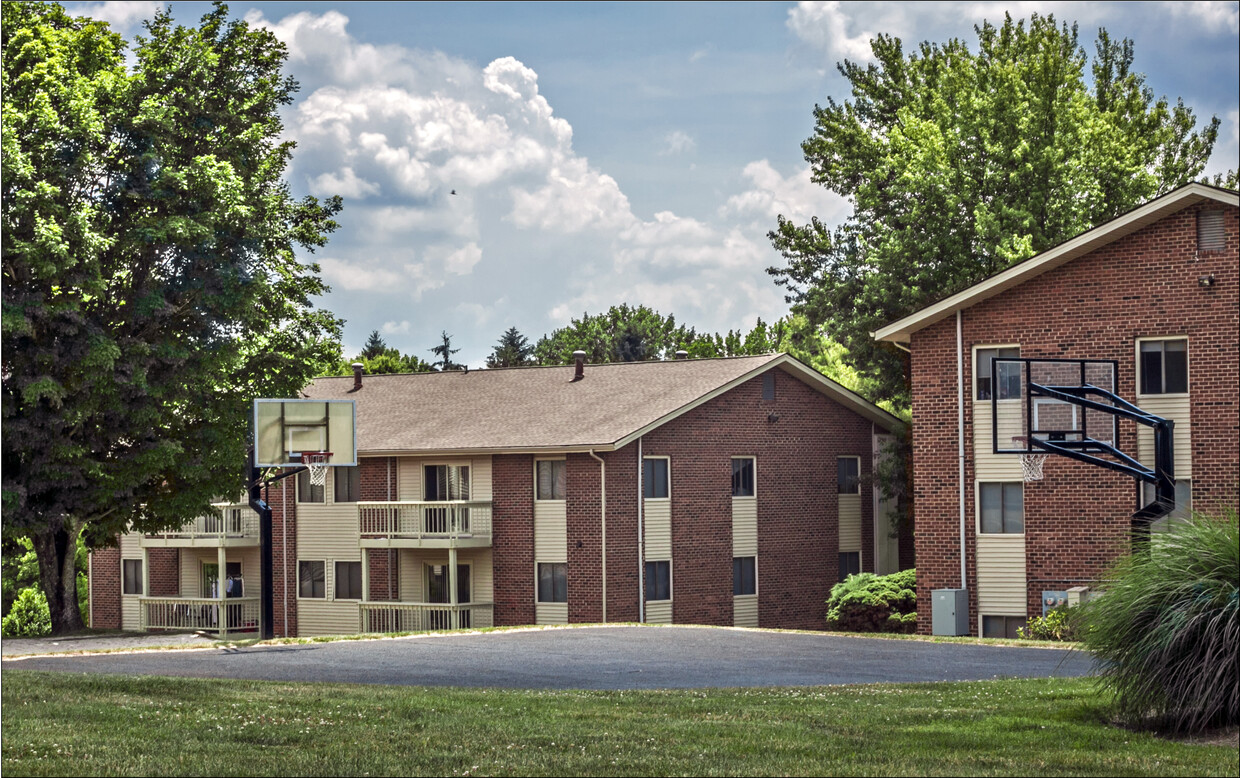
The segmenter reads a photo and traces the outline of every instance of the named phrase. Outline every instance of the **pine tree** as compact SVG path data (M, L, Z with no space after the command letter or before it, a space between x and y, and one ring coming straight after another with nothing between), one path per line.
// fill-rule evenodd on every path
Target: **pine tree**
M442 343L429 351L440 356L440 361L431 364L438 365L441 371L462 370L464 365L456 363L451 360L451 356L460 350L451 348L450 336L445 331L441 331L442 339Z
M528 339L524 336L513 326L504 332L492 353L487 358L486 363L488 368L515 367L531 364L534 347L528 343Z

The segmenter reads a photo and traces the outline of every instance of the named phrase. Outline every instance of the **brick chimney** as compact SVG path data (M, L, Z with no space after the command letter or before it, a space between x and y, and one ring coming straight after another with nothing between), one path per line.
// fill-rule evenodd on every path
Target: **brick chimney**
M584 369L586 354L586 352L582 350L577 350L572 353L575 361L575 372L573 381L579 381L583 379L584 375Z
M363 363L359 362L352 363L354 380L353 391L356 391L361 389L363 385Z

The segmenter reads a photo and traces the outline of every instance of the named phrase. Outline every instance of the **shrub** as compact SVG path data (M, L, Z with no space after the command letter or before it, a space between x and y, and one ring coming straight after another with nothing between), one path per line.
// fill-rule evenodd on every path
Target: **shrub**
M1055 641L1068 641L1075 640L1074 619L1074 614L1070 613L1066 605L1049 610L1045 616L1030 618L1025 626L1018 629L1019 636L1025 639Z
M916 615L915 568L880 577L872 573L862 573L849 576L832 588L828 602L827 624L829 628L846 631L873 632L914 632L916 627Z
M0 623L0 632L5 637L39 637L51 634L50 610L45 595L38 586L24 589L19 593L9 612Z
M1079 607L1085 647L1100 661L1102 682L1113 692L1120 717L1129 723L1178 732L1196 732L1212 727L1238 723L1238 696L1237 646L1240 642L1240 521L1234 510L1217 519L1195 514L1190 520L1174 523L1172 531L1156 533L1146 549L1119 560L1105 585L1105 593Z

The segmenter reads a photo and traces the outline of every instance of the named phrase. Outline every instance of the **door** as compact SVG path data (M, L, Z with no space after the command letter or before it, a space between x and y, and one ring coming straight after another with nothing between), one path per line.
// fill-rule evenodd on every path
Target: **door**
M449 570L447 565L435 565L425 564L427 603L450 604ZM470 627L469 610L462 610L457 624L453 625L450 611L437 609L430 612L431 629L446 629L458 626L465 628ZM471 602L470 585L470 564L457 564L457 604L466 604Z
M470 474L468 465L426 465L424 469L424 501L468 501L470 492ZM424 510L425 532L430 533L468 532L468 510L464 508L445 506L441 508L428 506Z

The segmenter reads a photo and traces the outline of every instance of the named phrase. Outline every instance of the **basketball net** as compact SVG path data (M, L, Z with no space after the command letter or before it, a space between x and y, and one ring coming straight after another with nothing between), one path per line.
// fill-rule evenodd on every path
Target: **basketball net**
M1023 478L1024 482L1040 481L1043 477L1043 464L1050 455L1045 453L1025 453L1020 455ZM1013 436L1014 443L1026 444L1027 438L1024 436Z
M311 486L324 486L328 469L328 463L331 457L332 452L321 451L323 452L316 452L302 453L301 458L302 464L308 468Z

